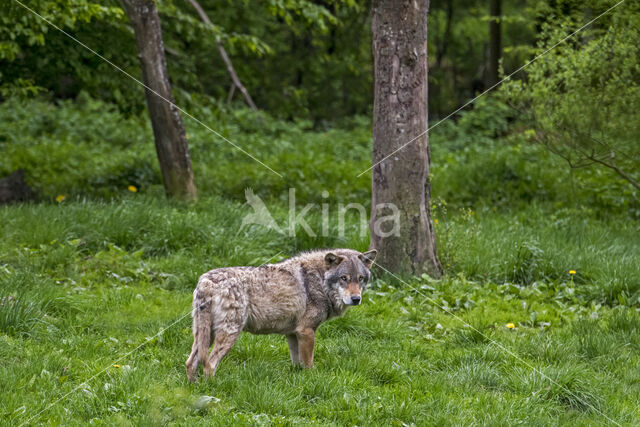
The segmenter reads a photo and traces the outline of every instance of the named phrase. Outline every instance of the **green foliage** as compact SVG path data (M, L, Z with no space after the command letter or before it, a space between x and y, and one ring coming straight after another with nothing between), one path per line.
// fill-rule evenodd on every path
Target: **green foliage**
M45 45L45 35L54 28L48 26L45 20L53 21L57 25L65 29L72 29L77 25L94 21L106 21L111 20L120 21L123 17L123 10L112 5L107 6L85 0L40 0L33 2L29 2L26 6L43 17L41 18L18 3L13 1L9 1L0 18L0 60L14 61L24 52L22 46L23 44L32 48Z
M479 208L483 206L500 209L509 208L538 201L544 203L553 202L555 209L580 207L586 212L604 216L617 212L623 212L632 217L640 216L640 194L609 170L585 168L573 169L567 168L566 162L536 142L535 131L522 126L525 119L514 109L501 101L500 97L486 96L475 102L474 109L461 113L457 123L444 122L433 130L430 137L432 154L432 184L434 197L456 207Z
M368 0L333 1L323 3L297 0L293 1L275 1L261 2L259 8L252 2L222 2L204 1L203 6L216 22L223 22L228 32L249 34L269 46L270 50L266 55L259 57L230 46L229 51L241 79L252 95L258 106L279 117L313 119L315 125L320 126L327 121L337 120L347 115L368 113L371 100L372 86L371 50ZM204 86L208 93L220 99L226 97L231 83L224 66L216 55L212 61L207 52L207 77Z
M430 3L428 36L429 64L429 108L431 117L442 117L455 110L471 98L487 88L486 79L488 57L487 48L489 41L489 2L483 2L464 0L448 0ZM520 67L532 54L532 45L535 39L535 23L536 5L541 2L524 1L514 2L502 1L501 27L503 54L501 61L503 70L508 73Z
M0 78L2 82L0 94L6 98L16 94L27 96L36 90L50 92L61 98L74 97L83 89L100 98L117 103L126 111L139 104L139 100L125 99L124 94L139 93L134 82L113 78L115 71L107 64L57 30L35 14L14 1L10 0L0 13ZM44 18L106 57L116 62L124 69L135 70L139 68L132 36L127 26L127 19L117 1L95 2L88 0L40 0L22 3ZM18 91L26 86L30 91Z
M350 20L358 14L362 24L367 18L366 6L355 1L333 2L327 6L300 0L264 2L257 7L249 2L210 2L205 0L201 3L214 22L214 27L204 24L188 2L162 1L158 5L162 21L170 75L178 98L194 91L225 99L231 82L217 49L217 41L222 42L234 60L240 76L261 106L283 116L309 114L335 119L347 113L364 112L370 100L370 78L362 81L367 69L361 67L370 57L369 43L353 43L354 34L369 33L363 25L352 27ZM84 90L95 98L116 103L123 112L139 112L144 108L142 90L133 81L19 4L11 0L0 13L0 62L2 66L0 94L7 98L17 95L28 96L35 90L43 90L58 98L74 97ZM29 8L132 75L141 78L134 39L125 14L117 0L95 3L88 0L41 0L27 4ZM347 97L346 90L357 88L359 95ZM343 91L343 96L337 98L329 86ZM309 47L326 53L319 55L309 55ZM290 99L286 104L280 101L283 95Z
M140 192L162 193L160 173L158 169L150 124L146 116L126 117L107 104L82 96L80 103L63 102L56 106L42 102L26 103L12 100L0 105L0 121L7 124L0 131L0 176L19 168L25 169L28 181L43 198L52 200L59 195L107 198L128 193L127 187L134 184ZM195 115L239 146L283 175L283 179L193 121L186 122L197 186L202 194L221 194L233 199L244 200L244 190L250 186L263 198L286 198L290 187L296 187L298 201L318 200L323 191L329 191L332 198L359 201L368 199L369 181L366 176L354 180L356 174L365 169L370 159L369 146L370 132L364 119L352 119L353 131L336 129L325 132L311 132L307 121L293 124L264 117L263 125L249 112L242 110L229 112L213 105L193 111Z
M355 177L370 166L370 124L366 118L358 117L343 121L343 127L320 132L313 130L310 121L285 122L263 115L259 122L250 110L241 109L229 110L218 104L207 104L199 97L191 113L283 176L278 176L195 122L185 118L196 182L201 194L215 194L243 202L245 188L252 188L261 198L287 201L289 188L295 188L298 204L323 203L322 191L329 191L328 202L361 203L368 205L370 196L370 173ZM509 127L514 111L492 97L480 99L472 110L462 113L456 123L446 121L432 131L432 193L437 204L447 204L451 211L462 208L510 210L536 202L553 204L555 209L580 209L587 215L605 216L622 212L636 218L640 210L640 201L632 191L616 192L617 177L597 170L568 171L563 162L530 140L526 132L512 133ZM146 115L128 116L121 114L112 106L82 95L77 103L63 102L56 106L43 102L10 100L0 106L0 122L5 124L0 130L0 176L19 168L25 169L28 181L43 199L52 200L61 194L70 197L112 198L130 194L128 187L133 184L141 193L162 194L161 178L154 149L152 132Z
M166 0L158 3L167 55L167 62L175 95L182 103L189 102L190 94L199 93L221 100L226 99L232 82L217 49L217 42L222 42L229 54L240 77L259 107L278 117L311 119L317 129L348 116L370 113L373 85L369 0L334 0L326 2L303 0L271 0L266 2L201 0L201 4L214 26L204 24L188 1ZM139 113L144 107L143 91L131 80L12 0L8 0L9 6L0 12L0 65L2 69L0 91L3 97L30 96L34 90L44 91L56 98L72 98L85 91L95 98L117 104L120 111ZM484 87L485 47L488 37L487 5L481 1L452 0L431 4L429 38L430 72L430 113L434 118L449 113ZM133 34L119 1L94 2L87 0L39 0L28 3L29 7L133 76L141 78ZM534 36L532 28L534 8L522 2L505 6L503 19L504 70L514 69L529 56ZM236 100L242 101L237 91Z
M529 131L530 137L564 159L574 168L583 168L593 165L604 169L600 172L583 172L584 179L597 192L637 199L640 188L640 153L637 142L640 137L640 75L636 61L640 54L639 41L640 10L634 3L621 5L593 27L553 50L550 54L528 67L526 81L515 81L506 87L506 94L522 115L523 122L535 129ZM558 17L545 24L540 35L540 50L547 49L579 25L580 13L577 20L573 15ZM600 1L574 9L578 13L590 7L588 16L602 12L613 3ZM606 175L617 179L602 179Z
M28 109L16 98L2 104L2 122L6 124L0 132L0 149L3 154L3 160L0 164L0 174L4 175L18 168L27 170L28 180L42 196L52 199L59 195L87 194L91 193L97 196L108 197L120 191L125 191L128 185L143 187L161 183L153 146L149 123L132 118L126 119L112 107L84 96L76 105L66 101L58 107L45 103L31 103Z

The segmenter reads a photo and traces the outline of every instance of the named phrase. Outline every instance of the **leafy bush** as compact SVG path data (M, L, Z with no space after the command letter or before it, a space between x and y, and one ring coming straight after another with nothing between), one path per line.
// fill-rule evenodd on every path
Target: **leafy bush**
M281 177L198 124L185 117L196 183L201 195L215 194L244 203L245 188L252 188L262 199L288 201L288 188L296 188L296 203L356 202L368 205L370 198L370 172L356 177L371 165L371 135L369 119L358 117L343 121L343 127L317 132L309 121L284 122L263 114L261 121L247 109L228 109L221 105L201 97L192 113L234 143L277 172ZM635 216L640 210L640 202L632 192L617 192L616 178L599 170L572 172L561 161L538 145L530 143L525 133L512 133L513 111L494 98L484 98L473 109L460 114L459 120L446 122L432 130L432 195L455 211L460 208L516 209L533 203L553 203L557 209L581 206L584 212L605 216L622 211ZM10 100L0 105L0 120L4 125L0 130L0 176L19 168L25 169L28 181L44 199L52 200L59 195L109 199L129 194L128 186L135 186L138 191L159 195L163 193L150 124L145 116L124 116L112 106L83 95L77 102L65 101L53 105L44 101L25 102Z
M640 150L637 142L640 137L640 76L636 61L640 53L639 41L640 9L635 2L615 7L603 20L579 35L582 39L561 44L544 57L527 67L527 80L510 81L504 88L504 95L519 112L521 122L531 128L525 131L531 141L539 143L564 161L565 168L574 168L581 182L590 189L592 201L630 211L636 216L640 216ZM539 46L540 50L546 50L579 25L573 16L551 18L541 29ZM597 15L610 7L612 3L604 1L591 1L576 7Z

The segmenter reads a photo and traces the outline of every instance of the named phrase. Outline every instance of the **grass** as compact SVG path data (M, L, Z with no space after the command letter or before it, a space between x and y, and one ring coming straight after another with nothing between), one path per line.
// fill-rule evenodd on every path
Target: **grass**
M393 278L378 269L361 306L319 327L314 369L292 369L284 337L243 334L212 380L189 384L183 367L191 346L189 308L197 277L211 268L234 265L257 265L318 247L368 248L369 240L355 211L346 216L345 234L340 236L337 203L369 202L370 175L353 178L370 164L370 128L366 119L345 119L344 128L313 131L303 122L258 121L244 110L224 111L204 106L193 114L285 175L283 180L187 120L186 124L200 201L191 207L164 200L147 120L120 115L113 107L84 97L59 104L8 100L0 105L0 176L21 167L38 194L38 203L0 207L0 413L0 424L70 424L291 425L295 424L364 425L520 424L547 425L640 424L640 255L638 233L639 197L607 173L593 168L569 172L565 166L529 141L505 116L504 106L482 99L472 111L438 127L430 136L433 150L432 189L438 252L447 274L437 282L425 276ZM241 228L242 219L251 209L244 203L244 188L250 187L264 200L280 227L288 223L288 187L295 187L298 213L308 202L316 205L305 218L318 236L308 236L299 225L295 238L256 226ZM329 204L329 234L322 237L321 206Z
M0 208L0 290L0 360L0 418L3 423L124 424L458 424L590 424L614 421L631 426L640 422L640 374L639 253L632 223L625 220L605 222L594 218L563 223L561 215L553 220L540 205L515 213L485 211L439 214L439 245L450 274L438 282L425 277L397 280L380 274L365 295L365 304L321 326L318 333L315 367L309 371L291 368L284 337L243 334L212 380L189 385L183 368L191 343L189 311L191 294L199 273L223 265L261 264L275 255L275 260L313 246L367 247L354 228L343 240L299 235L295 240L257 227L238 233L241 219L249 208L219 197L206 197L196 206L173 205L153 196L132 195L117 202L66 201L58 205L40 204ZM284 206L275 207L276 221L284 221ZM320 228L320 216L310 216L310 225Z

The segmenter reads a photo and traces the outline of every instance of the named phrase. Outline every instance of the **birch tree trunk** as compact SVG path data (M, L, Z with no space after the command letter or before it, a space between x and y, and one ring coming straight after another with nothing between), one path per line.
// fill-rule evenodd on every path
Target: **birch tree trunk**
M396 273L418 274L425 272L436 277L441 274L441 266L437 258L430 208L430 187L429 178L430 156L427 129L428 72L427 61L427 28L428 0L374 0L372 15L374 70L373 154L372 184L371 247L379 250L376 262L382 267ZM391 234L393 221L383 222L384 218L396 214L400 217L397 232ZM386 159L389 154L422 133L423 135Z
M167 196L188 201L196 201L197 197L185 131L179 110L175 105L167 70L160 21L154 0L122 0L135 32L142 73L143 81L147 88L145 88L147 103L155 140L155 144Z

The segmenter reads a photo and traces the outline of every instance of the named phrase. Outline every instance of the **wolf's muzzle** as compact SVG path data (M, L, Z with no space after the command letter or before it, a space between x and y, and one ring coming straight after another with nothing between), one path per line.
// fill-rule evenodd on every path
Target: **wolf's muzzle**
M359 305L361 301L361 297L359 296L352 296L351 299L352 304L355 305Z

